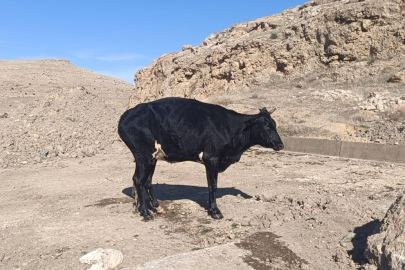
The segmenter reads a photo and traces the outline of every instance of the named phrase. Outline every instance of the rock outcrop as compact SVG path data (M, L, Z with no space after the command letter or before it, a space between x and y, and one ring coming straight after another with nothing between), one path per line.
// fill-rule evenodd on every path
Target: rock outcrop
M405 196L402 195L391 205L379 227L374 235L368 237L367 246L365 253L365 255L369 262L377 266L381 270L399 270L405 269Z
M183 46L182 51L168 54L162 56L135 74L135 94L131 97L130 107L140 102L167 96L178 96L199 98L219 93L226 93L242 89L246 89L279 80L300 83L300 81L322 80L326 83L349 82L366 78L381 78L385 82L402 83L402 75L397 73L403 69L401 62L405 54L405 0L313 0L303 5L287 10L282 13L248 22L236 24L221 32L212 34L206 38L202 44L195 47L188 45Z

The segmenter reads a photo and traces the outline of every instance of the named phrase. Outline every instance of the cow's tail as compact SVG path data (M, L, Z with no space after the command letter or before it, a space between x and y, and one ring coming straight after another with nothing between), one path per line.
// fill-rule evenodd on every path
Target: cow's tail
M127 132L126 132L124 127L123 122L126 117L128 113L128 111L126 111L120 118L118 122L118 132L119 136L124 143L128 145L127 143L128 141Z

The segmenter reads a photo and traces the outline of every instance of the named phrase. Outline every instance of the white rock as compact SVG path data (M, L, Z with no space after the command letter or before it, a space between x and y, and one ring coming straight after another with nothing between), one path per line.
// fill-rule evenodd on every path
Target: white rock
M99 248L85 255L80 258L80 262L86 264L93 265L87 270L103 270L112 269L118 266L122 263L123 259L123 255L120 251L112 249L107 249Z

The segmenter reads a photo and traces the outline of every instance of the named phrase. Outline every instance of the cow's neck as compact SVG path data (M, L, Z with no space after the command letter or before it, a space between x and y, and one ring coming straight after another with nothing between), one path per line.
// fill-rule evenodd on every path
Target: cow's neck
M253 145L251 137L251 133L250 129L241 131L237 131L232 139L226 147L222 153L220 161L220 168L219 168L221 172L225 171L230 165L240 160L241 156L247 149ZM241 127L245 125L244 123L250 119L245 116L241 123Z
M232 141L232 146L229 152L228 151L228 155L240 158L240 157L243 153L244 152L253 145L251 138L250 131L251 130L246 130L235 136Z

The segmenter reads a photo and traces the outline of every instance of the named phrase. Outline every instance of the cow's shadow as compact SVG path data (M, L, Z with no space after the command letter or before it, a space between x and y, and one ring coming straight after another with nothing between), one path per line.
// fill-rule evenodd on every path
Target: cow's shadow
M208 205L208 189L209 188L205 187L182 185L158 184L154 184L153 187L156 197L160 201L174 201L178 200L187 199L193 201L197 203L202 207L206 208ZM238 194L242 197L247 199L253 197L238 189L231 187L225 188L218 188L217 191L216 197L220 198L226 195L238 196ZM129 187L122 190L122 194L123 193L128 196L133 198L132 191L132 187ZM145 193L146 198L148 198L146 195Z

